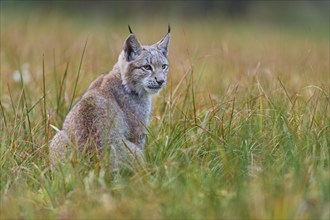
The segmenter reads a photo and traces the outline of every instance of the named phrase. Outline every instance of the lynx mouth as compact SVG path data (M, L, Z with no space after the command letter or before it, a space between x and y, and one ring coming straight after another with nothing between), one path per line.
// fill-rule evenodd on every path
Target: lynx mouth
M147 86L149 89L158 90L162 87L160 86Z

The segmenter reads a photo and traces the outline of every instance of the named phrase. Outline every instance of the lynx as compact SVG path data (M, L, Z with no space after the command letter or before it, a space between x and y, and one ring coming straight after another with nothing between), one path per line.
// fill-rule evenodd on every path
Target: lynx
M151 111L151 97L159 92L166 84L169 67L167 56L170 37L170 27L169 25L168 32L163 39L152 45L141 45L129 26L130 33L126 40L116 63L111 71L98 77L89 87L78 102L74 106L68 114L63 124L63 128L54 136L50 144L50 156L52 165L59 160L64 162L68 146L75 146L79 153L87 153L96 150L98 156L103 156L105 150L110 149L113 162L123 161L125 158L131 161L137 158L143 159L143 152L147 131L146 127L149 122L149 118Z

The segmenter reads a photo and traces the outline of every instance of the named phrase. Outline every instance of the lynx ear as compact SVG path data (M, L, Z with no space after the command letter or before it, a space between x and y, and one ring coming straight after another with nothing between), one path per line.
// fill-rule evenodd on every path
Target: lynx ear
M168 25L168 32L165 37L155 44L153 45L156 47L161 50L165 57L166 56L168 55L168 49L170 38L170 34L171 28L170 30L170 25Z
M124 50L125 56L127 61L131 61L133 60L141 53L142 47L141 45L133 33L131 33L126 40L124 44Z

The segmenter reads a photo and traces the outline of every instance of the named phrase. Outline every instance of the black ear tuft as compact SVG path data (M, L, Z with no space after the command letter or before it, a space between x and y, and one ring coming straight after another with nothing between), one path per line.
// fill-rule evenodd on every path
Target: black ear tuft
M169 23L168 25L168 33L172 32L171 31L171 28Z
M130 34L134 34L133 33L131 29L130 25L128 25L128 27Z

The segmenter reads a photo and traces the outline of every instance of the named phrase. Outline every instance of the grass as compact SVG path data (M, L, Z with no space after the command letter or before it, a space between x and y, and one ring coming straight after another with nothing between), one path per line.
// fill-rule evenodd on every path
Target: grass
M126 25L78 23L51 15L45 19L15 19L8 14L2 14L1 25L1 129L0 166L1 218L200 218L318 218L329 219L330 183L329 166L330 120L329 101L330 97L328 33L320 34L317 30L297 31L245 24L194 21L187 23L176 21L172 23L172 39L170 47L170 74L167 86L154 100L154 106L145 153L146 165L131 167L129 171L115 177L111 177L106 159L95 167L84 161L67 161L56 171L49 170L48 142L55 133L53 126L60 128L73 100L77 101L86 88L98 75L111 69L116 60L128 31ZM148 27L144 25L131 25L142 42L154 43L166 33L167 22L153 21ZM14 81L15 71L19 74L18 80Z

